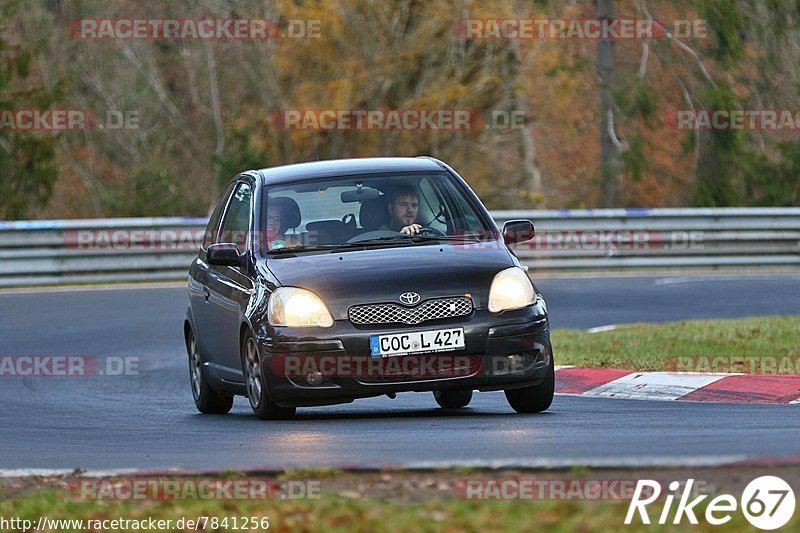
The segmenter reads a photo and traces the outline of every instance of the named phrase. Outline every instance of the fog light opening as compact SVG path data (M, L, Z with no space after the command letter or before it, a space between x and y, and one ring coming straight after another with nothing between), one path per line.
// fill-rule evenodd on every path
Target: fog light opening
M305 376L305 380L308 384L313 386L321 384L323 380L323 374L319 371L309 371Z
M524 369L525 365L525 359L524 355L520 354L514 354L508 356L508 362L509 368L512 372L515 371Z

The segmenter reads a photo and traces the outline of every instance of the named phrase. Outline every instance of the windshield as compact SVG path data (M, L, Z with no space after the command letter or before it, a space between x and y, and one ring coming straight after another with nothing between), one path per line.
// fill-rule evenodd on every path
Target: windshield
M385 246L453 240L483 240L492 237L494 229L453 176L443 172L351 176L299 182L291 184L269 187L263 207L261 230L270 253L362 246ZM403 230L410 226L416 226L413 231Z

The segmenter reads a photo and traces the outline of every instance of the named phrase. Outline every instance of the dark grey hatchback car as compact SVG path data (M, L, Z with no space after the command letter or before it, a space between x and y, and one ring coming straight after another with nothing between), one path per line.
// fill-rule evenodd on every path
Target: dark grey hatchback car
M541 412L551 406L554 390L554 369L546 305L514 253L506 246L533 238L533 224L526 220L508 221L500 232L478 197L451 167L431 157L350 159L299 164L244 172L231 181L212 213L198 256L189 272L189 306L184 324L192 393L199 412L224 414L231 409L234 395L246 395L255 414L264 419L292 417L297 407L345 403L357 399L410 391L431 392L439 405L446 408L465 407L475 391L504 391L510 406L519 413Z

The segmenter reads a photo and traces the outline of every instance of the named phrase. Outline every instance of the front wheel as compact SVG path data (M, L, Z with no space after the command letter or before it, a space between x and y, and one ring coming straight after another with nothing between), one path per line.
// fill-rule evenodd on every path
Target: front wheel
M506 398L511 407L518 413L537 413L547 410L550 406L553 400L555 384L554 367L553 357L551 356L547 373L541 384L530 387L505 391Z
M189 371L190 381L194 400L197 410L204 414L226 414L231 410L233 403L233 396L217 392L210 386L204 374L204 369L197 345L196 338L194 332L190 331L187 345L189 356Z
M459 408L466 407L471 401L473 394L473 390L457 390L453 391L434 391L433 396L441 408Z
M251 333L247 333L243 339L242 348L242 356L248 399L255 415L264 420L285 419L293 417L297 409L278 406L272 401L267 390L265 377L268 370L263 364L254 338Z

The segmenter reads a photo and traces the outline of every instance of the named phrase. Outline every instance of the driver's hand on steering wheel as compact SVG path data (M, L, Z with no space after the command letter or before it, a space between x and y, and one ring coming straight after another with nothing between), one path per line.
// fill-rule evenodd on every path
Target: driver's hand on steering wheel
M415 223L401 228L400 232L408 236L412 236L418 233L422 229L422 225Z

